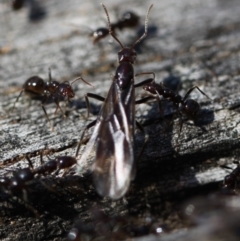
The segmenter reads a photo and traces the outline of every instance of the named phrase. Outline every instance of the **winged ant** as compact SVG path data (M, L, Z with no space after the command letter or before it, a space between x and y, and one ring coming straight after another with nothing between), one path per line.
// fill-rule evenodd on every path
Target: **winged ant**
M161 101L161 96L165 99L170 102L172 102L178 113L183 114L185 114L189 119L194 120L197 116L198 115L200 110L200 106L198 102L196 100L190 99L188 98L191 92L196 89L202 94L208 98L210 99L198 86L194 86L190 88L187 92L183 98L181 95L177 94L172 90L165 86L161 83L159 84L155 82L155 75L152 71L148 73L140 73L143 74L152 74L154 78L151 78L144 80L147 83L143 85L143 89L151 94L152 97L157 99L158 101L160 112L162 112ZM183 122L182 117L181 117L179 134L180 133L181 133ZM138 76L139 74L135 75Z
M125 11L127 12L124 12L119 20L115 23L109 23L111 24L111 28L115 36L115 33L116 29L122 30L125 28L132 28L136 27L139 23L139 18L134 12L130 11ZM99 27L101 28L98 28L89 35L93 40L93 44L95 44L105 37L109 34L109 29L104 27Z
M15 106L23 92L30 96L31 99L34 99L41 100L41 106L48 121L50 123L49 117L44 106L46 102L50 99L54 101L56 105L55 114L57 113L58 109L60 109L64 117L65 115L62 109L59 104L60 101L65 98L69 101L75 96L74 92L72 88L72 84L76 81L80 79L85 83L91 86L91 84L86 81L81 77L79 77L72 81L71 83L67 82L60 83L60 82L52 80L50 68L49 70L49 81L45 82L44 81L43 79L38 76L33 76L26 80L21 91L14 104L13 108L14 110Z
M86 126L82 133L78 147L77 146L76 157L78 155L82 141L86 131L87 130L95 125L93 133L87 145L83 154L78 162L78 171L80 172L93 148L96 143L96 152L95 161L92 168L93 170L93 178L97 192L102 196L109 197L113 199L119 199L127 192L131 180L135 177L134 146L134 139L135 123L142 132L144 132L143 128L135 120L135 100L134 71L133 67L136 57L136 53L133 48L147 36L148 24L148 17L153 4L148 9L145 21L145 31L141 37L130 47L124 47L113 31L108 12L104 4L102 4L108 20L109 34L118 42L122 49L118 53L119 66L117 68L110 88L106 98L90 93L89 92L86 96L87 105L89 106L88 97L97 99L103 102L98 118ZM145 144L147 139L145 134ZM140 82L137 86L141 86ZM142 153L143 147L140 153Z

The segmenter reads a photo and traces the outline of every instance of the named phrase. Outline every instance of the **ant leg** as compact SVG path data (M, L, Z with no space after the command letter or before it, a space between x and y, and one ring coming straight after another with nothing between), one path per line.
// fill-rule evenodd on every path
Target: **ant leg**
M60 106L59 104L59 100L54 100L54 101L56 105L57 106L54 113L55 116L58 110L59 108L64 118L66 118L66 116L64 112Z
M134 88L136 88L144 85L155 81L155 73L153 72L145 72L137 74L136 73L135 77L141 75L148 74L152 74L153 76L153 78L150 78L140 82L140 83L134 85Z
M191 92L195 89L199 90L198 91L209 99L211 100L212 99L201 90L200 89L198 86L194 86L188 90L183 99L183 103L185 101Z
M52 81L51 68L49 67L48 71L49 81Z
M14 196L16 199L28 209L34 213L36 218L40 218L40 215L38 211L31 205L26 201L21 199L22 198L19 198L15 196Z
M33 165L31 160L29 156L27 155L26 154L26 158L28 162L31 169L33 169Z
M77 147L76 155L75 155L77 158L82 142L86 131L92 127L97 123L97 119L93 121L87 125L84 129L80 138L80 140Z
M13 107L12 108L12 112L15 108L15 106L23 92L24 91L26 90L24 89L22 89L15 102L14 103Z
M145 97L139 100L135 101L136 106L138 104L146 103L148 100L155 99L155 97L153 96L147 96L149 97Z
M44 106L44 102L45 103L47 98L46 98L42 101L41 106L42 108L48 121L50 125L50 127L52 130L53 132L54 130L54 128L50 121L49 117Z
M105 100L105 98L93 93L88 93L85 95L85 99L88 111L87 114L87 118L89 118L90 109L90 105L88 97L89 98L93 98L100 101L104 102Z

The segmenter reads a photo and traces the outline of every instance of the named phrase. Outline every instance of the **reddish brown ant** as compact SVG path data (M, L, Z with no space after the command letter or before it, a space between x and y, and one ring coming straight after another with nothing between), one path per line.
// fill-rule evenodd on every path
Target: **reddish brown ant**
M148 92L155 98L158 100L160 112L162 112L161 103L161 96L168 101L173 103L174 107L177 109L178 113L185 114L189 119L194 120L198 115L200 110L200 106L198 102L197 101L192 99L188 99L188 97L193 90L196 89L202 94L208 98L210 99L204 92L200 90L198 86L194 86L188 90L184 97L180 96L182 95L177 94L172 90L168 88L161 83L159 84L155 82L155 75L152 71L148 73L141 73L141 76L143 74L152 74L154 78L150 78L142 81L147 83L143 85L143 89ZM180 128L180 132L178 133L181 133L183 121L181 117ZM140 74L135 75L137 76L140 75Z
M45 82L44 81L43 79L38 76L33 76L26 80L21 91L14 104L13 108L14 110L15 106L23 92L30 96L31 99L40 100L41 100L41 106L43 110L48 121L50 122L48 115L44 106L47 100L50 98L55 102L56 106L55 113L53 114L56 114L58 109L60 109L64 117L65 115L62 109L59 104L59 103L62 99L67 98L68 101L74 97L74 92L72 88L72 84L76 81L80 79L85 83L91 86L93 86L91 84L86 81L81 77L79 77L72 81L71 83L67 82L60 83L60 82L52 80L50 68L49 70L49 81Z
M132 28L136 27L139 23L139 18L135 13L130 11L125 11L127 12L124 12L120 19L115 23L111 23L111 28L114 34L115 34L116 29L122 30L125 28ZM93 40L94 45L109 34L109 28L101 27L99 28L98 28L89 35Z

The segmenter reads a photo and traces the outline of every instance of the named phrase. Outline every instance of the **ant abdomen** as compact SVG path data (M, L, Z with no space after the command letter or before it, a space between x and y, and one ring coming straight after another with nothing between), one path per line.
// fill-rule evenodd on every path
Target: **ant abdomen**
M200 110L200 106L198 102L192 99L187 99L183 104L182 108L183 108L184 113L191 119L195 119L195 118L199 112Z
M76 165L76 158L71 156L60 156L55 159L58 165L58 166L59 169L63 169L68 168L74 165L75 163Z
M91 33L90 32L89 37L92 37L93 41L93 44L95 44L100 40L104 38L109 34L109 30L106 28L99 28L97 29Z
M130 11L125 11L127 12L124 12L121 18L118 23L118 27L121 31L124 28L129 28L136 27L139 23L139 18L135 13Z
M14 172L13 173L13 177L12 177L10 182L9 189L13 192L19 191L25 188L27 182L32 181L34 177L34 173L28 168L24 168Z
M25 91L25 93L29 95L29 96L33 98L41 96L45 88L45 83L43 79L38 76L33 76L26 80L26 81L23 86L23 90L21 91Z

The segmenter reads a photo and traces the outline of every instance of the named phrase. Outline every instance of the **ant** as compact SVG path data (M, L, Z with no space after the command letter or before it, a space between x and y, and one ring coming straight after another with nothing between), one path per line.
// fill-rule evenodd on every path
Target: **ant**
M145 141L139 154L140 157L148 139L148 135L146 135L143 128L139 123L135 121L135 96L134 73L134 69L133 65L137 55L133 48L147 36L148 28L148 17L153 4L148 9L145 21L145 30L142 36L136 40L134 44L130 47L124 47L113 31L108 12L105 5L101 4L104 10L108 20L109 33L119 44L121 49L118 53L118 60L119 64L113 77L112 83L109 90L106 98L97 95L92 93L87 93L86 98L87 106L89 106L88 96L104 102L97 118L97 119L88 124L83 131L76 152L76 157L78 155L82 141L86 131L95 125L93 133L87 145L83 154L78 162L78 171L80 172L95 145L96 151L95 160L93 166L93 178L97 192L102 196L106 196L115 199L119 199L126 193L135 174L134 145L134 140L135 124L145 136ZM145 82L139 83L138 86L142 86Z
M59 104L60 100L67 98L68 102L75 96L74 92L72 88L72 84L76 81L80 79L85 83L91 86L93 86L91 84L86 81L81 77L79 77L74 80L70 83L69 82L65 82L61 83L57 81L53 81L51 75L51 71L49 68L49 81L45 82L44 81L43 79L38 76L33 76L26 80L21 91L14 104L13 108L14 110L15 106L23 92L30 96L31 99L40 100L41 100L41 106L49 123L50 123L50 121L48 115L44 106L47 100L50 98L55 102L56 106L56 108L54 114L56 114L58 109L60 109L64 117L65 115L62 109Z
M11 6L14 11L20 10L23 6L25 1L23 0L12 0L11 2Z
M141 73L142 76L142 74L153 74L153 78L142 81L147 83L143 85L143 89L151 94L153 98L155 98L158 100L160 112L162 113L161 101L160 96L161 96L168 101L173 103L174 107L177 109L178 113L185 114L189 119L194 120L196 119L200 111L200 106L198 102L197 101L192 99L188 99L189 94L195 89L196 89L202 94L208 98L210 99L204 92L200 90L198 86L194 86L190 88L187 92L183 98L181 95L177 94L172 90L168 88L163 84L161 83L159 84L155 82L155 73L151 72L146 72L148 73ZM181 133L183 122L182 117L181 120L180 125L180 129L179 133ZM138 74L134 76L136 76L140 75L140 74Z
M127 12L124 12L119 20L115 23L111 23L111 28L114 34L116 29L122 30L125 28L132 28L136 27L139 23L139 18L134 12L130 11L125 11ZM98 28L89 35L93 40L93 44L95 44L105 37L109 34L109 28L101 27L99 28Z
M240 176L240 166L238 163L238 166L234 169L233 169L231 173L225 176L224 181L223 183L224 187L231 189L235 187L237 181Z
M32 0L11 0L11 7L13 11L18 11L23 8L26 3L28 4L29 8L29 12L28 17L30 21L37 21L42 19L45 17L46 13L45 9L40 5L40 1Z
M38 213L31 205L27 204L27 188L30 182L33 181L36 176L40 175L44 175L53 173L55 171L59 171L63 169L69 168L75 164L76 164L76 158L71 156L58 156L55 158L50 160L44 164L43 164L35 169L33 169L33 166L31 161L29 157L27 155L26 157L27 159L30 167L26 168L23 168L13 172L13 176L9 178L10 177L4 177L0 178L0 187L8 193L12 195L16 195L20 190L23 194L23 199L26 205L38 216ZM43 163L42 157L42 153L41 156L41 163Z

